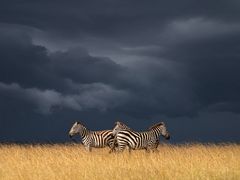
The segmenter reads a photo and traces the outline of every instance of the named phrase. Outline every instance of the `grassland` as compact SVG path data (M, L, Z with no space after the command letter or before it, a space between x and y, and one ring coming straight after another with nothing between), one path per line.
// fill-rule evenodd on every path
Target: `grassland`
M153 153L145 153L145 151L133 151L130 155L127 151L123 153L113 154L108 154L108 149L93 149L93 152L89 153L80 145L67 144L57 145L0 145L0 180L10 179L15 180L20 179L24 180L53 179L90 179L143 179L180 179L184 180L193 179L240 179L240 145L232 144L226 144L218 145L210 144L206 145L198 144L172 145L162 145L158 148L159 152Z

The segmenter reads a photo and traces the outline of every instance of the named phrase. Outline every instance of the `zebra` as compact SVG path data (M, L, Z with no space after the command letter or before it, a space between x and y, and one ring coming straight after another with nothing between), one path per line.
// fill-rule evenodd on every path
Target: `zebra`
M84 125L79 122L75 122L69 132L69 136L71 139L74 135L78 134L81 136L83 145L87 151L91 152L92 148L93 147L98 148L102 148L107 146L111 148L110 153L113 149L114 145L114 137L112 134L112 130L93 131L88 130Z
M167 130L164 122L160 122L152 126L147 130L149 131L141 132L137 132L130 129L118 130L116 137L118 147L118 151L123 151L127 145L129 147L129 151L130 153L132 148L134 150L139 149L145 149L148 153L150 150L154 150L157 148L159 141L159 139L158 141L160 135L164 136L166 139L170 139L170 135Z
M117 146L118 146L117 142L116 135L120 130L132 130L132 129L122 122L118 121L115 122L115 127L113 129L114 143L114 147L112 148L115 148L111 151L116 151ZM157 151L158 146L160 142L158 138L155 143L155 144L152 145L152 149L153 151ZM149 129L153 128L151 127L153 126L149 127ZM147 150L147 148L144 149Z

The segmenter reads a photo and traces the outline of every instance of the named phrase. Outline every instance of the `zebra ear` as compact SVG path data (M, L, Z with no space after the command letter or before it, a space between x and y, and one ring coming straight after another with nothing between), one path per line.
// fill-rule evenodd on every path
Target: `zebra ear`
M81 123L77 121L77 124L79 124Z

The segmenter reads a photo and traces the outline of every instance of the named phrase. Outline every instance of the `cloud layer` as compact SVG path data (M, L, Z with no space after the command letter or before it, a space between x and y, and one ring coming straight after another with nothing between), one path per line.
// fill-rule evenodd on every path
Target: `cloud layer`
M35 2L27 1L3 2L0 9L0 134L4 141L11 140L50 140L49 136L58 134L55 140L65 140L63 135L74 119L79 118L93 128L110 127L116 119L120 118L139 129L143 129L162 118L170 125L171 131L177 135L176 141L202 139L206 141L211 139L205 138L205 134L220 137L213 140L239 141L240 137L236 133L236 129L240 124L239 114L240 110L240 71L240 22L239 3L233 0L227 1L186 1L181 2L141 1L124 2L120 1L107 1L81 2L47 1ZM223 139L219 138L224 134L224 119L229 119L228 131ZM41 133L38 127L34 126L36 122L40 122L45 135L39 136L33 132ZM181 133L183 123L184 131L193 134L191 138ZM7 129L16 122L11 134ZM19 135L24 131L26 135ZM30 138L30 133L35 134Z

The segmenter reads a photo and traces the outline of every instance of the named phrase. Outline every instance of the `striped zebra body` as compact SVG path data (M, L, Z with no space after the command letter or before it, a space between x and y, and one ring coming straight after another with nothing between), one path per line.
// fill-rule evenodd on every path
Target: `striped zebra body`
M82 141L85 146L88 146L98 148L102 148L109 145L110 141L111 143L113 139L112 132L111 130L105 130L103 131L90 131L86 134L84 135L86 136L82 137Z
M116 137L119 151L123 151L126 147L127 146L129 147L129 151L138 149L144 149L147 151L156 149L158 145L159 141L159 136L161 135L165 136L166 139L169 139L170 137L168 133L164 124L165 123L159 123L148 129L150 130L143 132L138 132L130 130L121 130L117 133Z
M158 137L154 137L156 136L152 133L154 132L136 132L128 130L122 130L118 132L117 137L117 142L119 150L119 151L123 151L127 145L130 149L136 150L137 149L144 149L149 150L154 148L158 142Z
M89 130L79 122L74 123L74 124L69 132L69 136L71 137L76 134L78 134L81 136L83 145L84 145L87 150L90 151L92 147L97 148L102 148L107 146L111 148L111 150L114 145L114 137L112 134L112 130L95 131L91 131Z
M117 121L115 124L115 126L113 130L114 140L114 148L116 149L118 146L117 139L117 135L119 131L124 130L129 130L129 131L137 133L137 132L134 131L125 124L121 122ZM141 147L143 149L149 150L146 148L148 147L154 150L155 149L156 151L159 143L159 142L158 138L155 142L155 140L151 140L153 141L150 140L149 139L147 144L146 143L142 143L142 144L146 144L146 145ZM134 147L134 144L132 144L132 147ZM131 146L129 146L127 147L131 148ZM150 145L149 144L150 141Z

